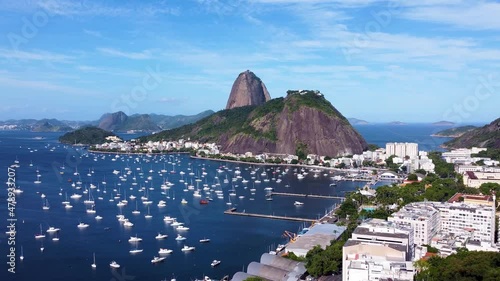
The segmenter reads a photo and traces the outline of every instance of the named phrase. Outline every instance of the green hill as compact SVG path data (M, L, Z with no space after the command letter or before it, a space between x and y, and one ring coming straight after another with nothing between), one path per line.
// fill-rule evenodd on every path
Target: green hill
M69 132L60 137L59 140L61 143L70 144L77 144L88 145L101 144L106 142L106 137L111 136L116 136L113 133L96 127L88 126L89 127L84 127L71 132Z
M447 129L443 130L431 135L431 136L436 137L453 137L451 138L459 137L468 132L478 127L474 126L468 125L470 126L464 126Z
M243 153L247 152L260 153L264 152L294 154L300 148L306 153L333 156L360 153L368 146L359 133L350 125L348 120L317 91L288 91L287 97L273 99L259 106L246 106L220 111L193 124L155 134L141 138L142 141L175 140L182 138L196 140L203 142L213 142L219 144L223 152Z
M476 128L463 134L463 135L459 137L444 143L443 146L450 148L468 148L472 147L495 148L500 148L500 118L499 118L489 124L479 128Z

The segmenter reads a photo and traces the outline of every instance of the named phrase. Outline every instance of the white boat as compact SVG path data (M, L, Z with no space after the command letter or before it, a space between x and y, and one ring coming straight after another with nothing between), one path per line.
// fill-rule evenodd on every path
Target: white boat
M159 233L158 234L155 238L155 239L159 240L164 239L168 237L168 235Z
M185 245L181 250L184 251L191 251L195 250L195 247Z
M94 218L97 220L99 220L103 219L103 217L98 215Z
M42 226L40 223L40 233L35 235L35 238L38 239L45 238L45 236L42 231Z
M164 216L164 219L162 219L166 222L171 222L175 220L176 219L169 216Z
M69 209L74 207L70 204L65 204L64 208Z
M124 226L128 227L132 227L134 224L127 220L124 222Z
M178 234L176 238L175 239L175 240L180 241L187 239L186 238L182 236L179 234Z
M181 201L182 204L186 204L189 202L183 198Z
M294 204L296 206L300 206L304 204L303 202L295 201Z
M200 239L199 242L201 243L205 243L210 242L210 239L206 238L202 238L204 239Z
M117 262L113 261L110 263L110 267L113 268L120 268L120 266Z
M95 253L93 253L93 263L91 265L92 268L96 268L95 255Z
M169 254L173 252L173 250L169 249L160 248L159 252L157 253L162 254Z
M82 197L82 195L78 194L74 194L69 197L73 199L78 199Z
M151 264L152 262L153 264L161 262L165 260L167 258L163 257L156 257L156 256L151 260Z
M81 222L76 226L79 228L87 228L89 225L82 222Z
M137 237L137 235L134 237L129 237L131 238L127 241L132 242L140 242L144 239Z
M130 250L129 253L134 254L143 252L143 249L132 249L134 250Z
M181 222L179 222L175 220L173 220L173 223L172 221L171 226L179 226L184 224Z
M45 231L48 233L58 232L60 229L61 228L49 227L50 228Z
M189 230L189 227L186 227L182 225L181 225L177 227L176 230L185 231Z
M218 260L213 260L211 264L212 267L214 267L220 264L222 262Z
M19 258L22 262L24 259L23 250L23 246L21 246L21 253Z

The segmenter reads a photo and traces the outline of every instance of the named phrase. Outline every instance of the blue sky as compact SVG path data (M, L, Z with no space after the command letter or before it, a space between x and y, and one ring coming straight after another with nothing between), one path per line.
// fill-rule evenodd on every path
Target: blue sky
M159 1L23 0L16 1L0 0L0 116L0 120L49 117L71 120L95 120L103 113L121 110L127 113L194 114L207 109L219 110L224 108L233 82L240 72L250 69L263 80L273 98L284 96L287 89L317 89L323 92L328 100L346 116L377 122L395 121L424 122L447 120L463 123L474 122L489 122L500 117L500 3L491 1L432 0L411 1L343 0L200 0Z

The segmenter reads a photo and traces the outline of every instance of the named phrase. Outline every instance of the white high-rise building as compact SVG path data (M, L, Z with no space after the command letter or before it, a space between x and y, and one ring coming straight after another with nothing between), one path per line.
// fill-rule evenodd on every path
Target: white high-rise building
M343 260L342 264L343 268L342 281L365 281L394 280L409 281L413 280L415 270L412 262L413 250L413 229L408 227L383 220L377 219L371 219L364 222L355 229L351 238L347 241L343 247Z
M406 158L404 157L408 156L411 158L416 158L418 155L418 144L416 143L387 143L386 146L386 154L390 156L391 155L395 155L401 158Z
M470 203L458 202L449 203L447 202L415 202L407 205L397 212L391 215L387 220L397 223L402 223L411 226L414 230L414 240L416 245L430 244L430 240L437 232L441 232L445 234L462 235L466 235L470 236L475 240L483 241L494 245L495 217L495 210L493 205L479 205Z
M406 205L397 212L392 214L388 219L388 221L401 224L407 225L413 228L414 236L414 243L417 245L430 245L432 238L441 230L440 219L440 214L438 209L431 204L427 204L427 202L419 202Z

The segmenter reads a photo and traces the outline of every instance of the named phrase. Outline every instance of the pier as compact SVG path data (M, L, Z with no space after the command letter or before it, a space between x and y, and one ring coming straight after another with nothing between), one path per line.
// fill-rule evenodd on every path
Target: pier
M271 192L270 195L284 196L297 197L313 198L328 199L336 199L345 200L345 197L337 196L321 195L305 194L289 193L275 192Z
M309 223L318 221L316 220L318 219L312 219L293 217L281 216L271 215L257 214L253 213L239 212L231 209L226 211L225 210L224 214L233 215L243 216L252 217L264 218L282 220L294 221L303 222L309 222Z

